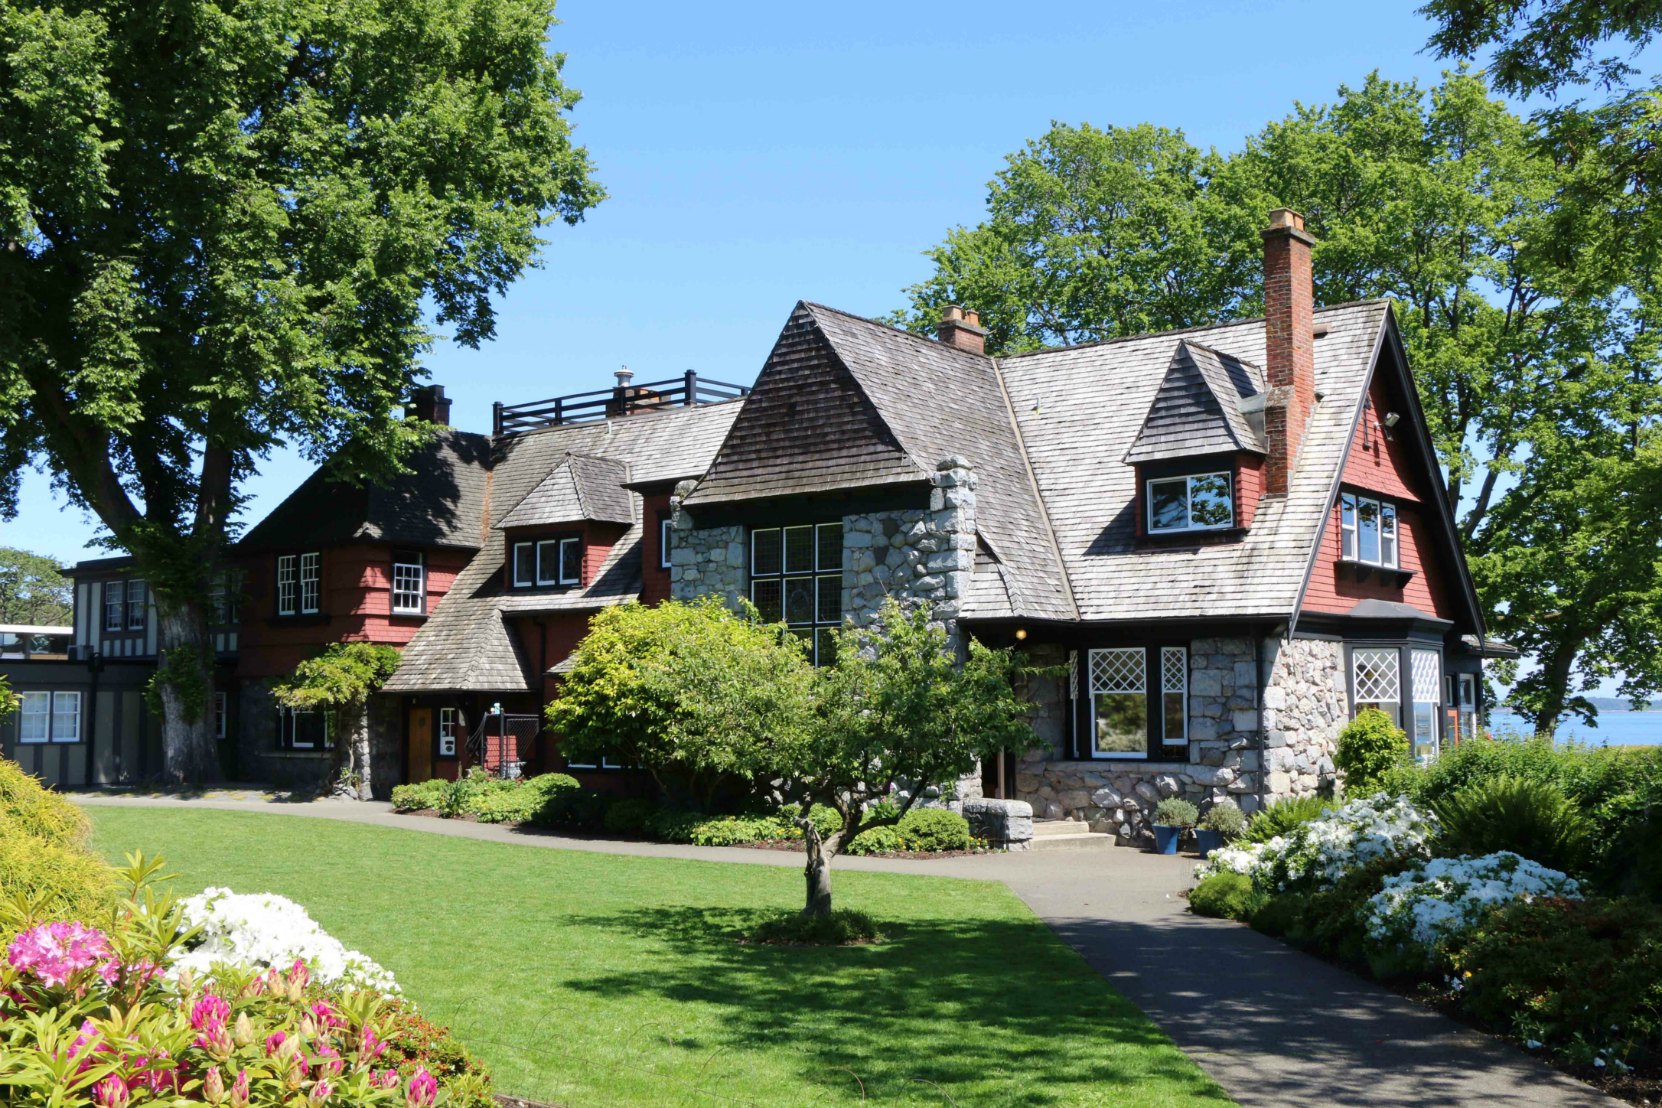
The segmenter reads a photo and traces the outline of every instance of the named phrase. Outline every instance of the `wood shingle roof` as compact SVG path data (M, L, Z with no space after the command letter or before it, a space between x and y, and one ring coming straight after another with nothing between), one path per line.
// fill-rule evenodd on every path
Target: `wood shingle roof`
M1133 464L1243 451L1266 452L1261 430L1253 426L1243 407L1243 401L1256 401L1262 411L1263 371L1225 353L1211 349L1189 339L1180 339L1149 410L1124 461Z

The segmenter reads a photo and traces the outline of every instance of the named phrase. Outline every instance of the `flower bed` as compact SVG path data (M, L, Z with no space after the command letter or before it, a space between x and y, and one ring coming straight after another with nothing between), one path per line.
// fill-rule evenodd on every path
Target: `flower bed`
M30 920L17 904L2 909L17 931L0 966L0 1100L10 1106L117 1108L147 1103L247 1106L403 1105L407 1108L489 1108L489 1077L440 1027L413 1024L409 1005L387 996L398 988L388 972L330 938L293 902L267 895L244 897L213 889L184 906L152 895L146 885L161 863L136 860L127 873L133 895L99 927L75 920ZM446 1063L437 1074L427 1060Z
M1258 890L1271 894L1298 889L1331 888L1349 871L1385 859L1410 859L1428 857L1428 845L1436 828L1431 816L1402 798L1379 796L1352 801L1267 842L1224 847L1214 851L1195 871L1200 879L1221 871L1246 875Z

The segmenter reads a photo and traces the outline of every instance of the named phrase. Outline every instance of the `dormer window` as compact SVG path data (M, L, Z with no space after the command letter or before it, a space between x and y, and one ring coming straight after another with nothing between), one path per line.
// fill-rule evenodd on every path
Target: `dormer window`
M1392 503L1344 492L1340 499L1341 558L1348 561L1394 569L1398 567L1398 523L1396 506Z
M1234 525L1232 476L1228 471L1202 474L1152 479L1147 482L1148 528L1150 534L1161 534L1224 529Z
M513 587L520 588L576 585L581 583L582 555L582 539L574 537L513 543L512 553Z

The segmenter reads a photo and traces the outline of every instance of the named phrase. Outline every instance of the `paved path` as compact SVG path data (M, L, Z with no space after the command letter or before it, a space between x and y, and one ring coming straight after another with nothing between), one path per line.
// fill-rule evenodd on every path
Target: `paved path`
M1314 1108L1327 1105L1440 1106L1516 1105L1615 1108L1618 1102L1489 1037L1238 924L1191 916L1178 893L1189 885L1192 862L1117 848L1106 851L1005 854L925 861L840 857L837 868L930 874L1003 881L1110 982L1143 1010L1240 1103L1251 1108ZM795 854L739 848L712 848L570 838L465 822L398 816L387 805L334 801L283 804L250 793L190 800L120 796L78 796L86 806L208 807L328 818L467 838L597 852L791 866L801 865Z

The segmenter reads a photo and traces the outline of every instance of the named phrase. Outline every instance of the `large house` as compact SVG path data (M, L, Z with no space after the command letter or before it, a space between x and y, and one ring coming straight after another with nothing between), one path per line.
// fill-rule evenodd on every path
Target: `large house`
M1488 639L1392 312L1385 300L1314 307L1308 236L1297 213L1277 211L1265 233L1266 317L1006 357L987 356L975 313L948 309L933 340L807 302L796 305L751 390L685 379L609 390L497 410L491 435L442 430L405 477L384 488L351 491L315 475L237 544L242 601L234 664L226 676L229 766L274 779L320 764L327 737L318 721L276 710L264 683L325 642L362 638L403 646L404 659L370 718L386 777L454 776L468 761L569 769L599 787L631 780L624 767L567 765L539 719L591 614L605 605L716 593L786 622L819 657L829 627L869 620L888 596L927 605L953 636L1016 644L1067 673L1031 690L1042 750L998 759L959 789L1031 801L1040 817L1076 817L1132 841L1162 795L1236 799L1245 809L1324 787L1338 728L1361 707L1379 706L1402 723L1422 759L1476 731L1482 658L1510 652ZM442 389L417 397L418 415L447 425ZM94 614L102 601L90 573L76 592Z

